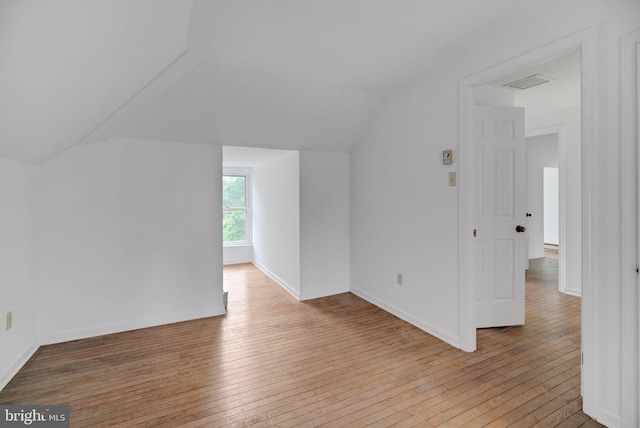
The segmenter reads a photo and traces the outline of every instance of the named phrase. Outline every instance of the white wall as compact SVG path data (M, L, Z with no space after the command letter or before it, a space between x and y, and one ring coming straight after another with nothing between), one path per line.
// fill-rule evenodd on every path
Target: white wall
M386 98L367 132L351 153L351 282L353 291L455 345L459 344L459 247L458 242L459 212L457 188L447 186L447 168L440 165L440 151L447 148L456 148L458 135L458 83L460 79L511 59L592 26L596 59L593 63L598 80L593 89L599 98L592 115L597 122L592 155L594 161L590 172L595 180L586 184L592 199L591 223L587 225L592 247L583 265L588 271L595 305L589 307L589 318L595 353L585 356L589 390L584 402L586 412L609 426L621 426L621 410L620 325L620 244L621 240L620 213L619 140L620 76L619 57L621 36L638 28L640 20L640 3L622 0L613 2L589 0L582 6L580 15L571 8L525 27L519 31L480 50L447 63L423 78L395 91ZM395 286L395 272L404 272L405 286Z
M252 183L253 203L253 243L254 263L279 283L297 298L300 298L300 211L299 152L291 152L253 167Z
M224 313L222 297L221 186L216 186L222 174L221 147L215 146L128 140L115 140L74 147L38 167L38 263L37 272L39 328L42 343L56 342Z
M0 158L0 390L4 387L38 347L37 328L37 318L35 278L35 248L36 226L35 216L36 196L36 176L35 167L15 161ZM6 312L12 311L13 319L13 327L9 330L5 329Z
M341 153L300 152L300 242L301 280L300 299L305 300L349 291L349 185L349 155Z
M455 346L458 342L458 236L457 187L448 187L448 172L457 170L457 80L447 72L444 76L432 76L391 95L372 122L369 131L351 153L350 163L351 195L350 218L351 242L351 291ZM444 149L454 149L453 165L443 166L440 160ZM396 285L396 273L403 273L403 286Z
M509 106L515 106L516 94L514 91L510 90L501 89L486 85L474 88L474 98L477 105Z
M253 246L246 244L241 245L223 246L223 264L227 265L245 263L251 262L253 259Z
M526 138L527 162L527 212L533 215L527 219L527 229L529 240L529 258L537 258L544 257L544 236L545 232L544 221L544 202L543 179L543 167L558 167L558 133L530 137Z
M279 281L301 301L349 291L349 186L344 184L349 182L349 155L344 153L269 150L253 148L224 147L224 163L230 162L234 167L251 165L252 169L252 184L254 241L257 248L254 256L253 246L233 246L224 248L224 264L254 262ZM298 287L291 285L297 283L282 277L285 273L294 279L296 274L290 263L296 259L300 261ZM299 169L298 185L299 193L294 195L296 187L289 180L294 180L293 173ZM288 245L280 241L285 235L293 238ZM298 238L292 226L299 222ZM294 254L296 238L299 242L298 254ZM299 211L298 218L292 217L295 210ZM293 218L291 224L281 219ZM269 219L278 219L274 224L270 224ZM285 201L288 196L293 199Z
M559 169L552 167L545 167L543 171L544 215L544 244L559 245Z

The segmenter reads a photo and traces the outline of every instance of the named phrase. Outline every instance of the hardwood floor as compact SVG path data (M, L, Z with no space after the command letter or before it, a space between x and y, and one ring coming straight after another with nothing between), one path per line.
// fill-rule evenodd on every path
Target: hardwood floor
M0 404L66 404L71 406L71 426L212 427L365 427L457 427L600 426L580 411L580 299L527 282L527 326L478 330L478 352L465 353L450 346L349 293L300 303L250 264L225 267L225 281L229 294L229 310L227 315L42 347L0 394Z

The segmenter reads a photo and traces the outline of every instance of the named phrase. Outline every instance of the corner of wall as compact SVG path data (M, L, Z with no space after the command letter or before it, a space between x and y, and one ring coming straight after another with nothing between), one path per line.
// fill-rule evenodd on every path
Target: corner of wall
M0 212L0 274L0 310L2 325L0 332L0 390L7 384L38 348L36 299L35 273L36 223L35 219L36 207L36 167L17 161L0 158L0 204L3 208ZM12 313L12 328L5 329L5 315L8 311Z
M18 372L37 351L41 345L37 341L33 341L35 342L27 348L19 357L0 377L0 391L2 391Z
M267 268L264 264L259 261L254 259L252 263L273 280L279 285L287 291L298 300L301 300L299 291L297 290L283 279L273 272Z

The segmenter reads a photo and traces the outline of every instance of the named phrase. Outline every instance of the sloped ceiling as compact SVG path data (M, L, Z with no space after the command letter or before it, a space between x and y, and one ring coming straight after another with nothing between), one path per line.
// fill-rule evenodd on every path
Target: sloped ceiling
M568 5L569 0L481 0L194 0L0 0L0 156L37 164L74 145L115 137L124 137L283 149L349 152L367 126L371 116L387 92L409 80L424 74L440 61L446 61L502 37L534 20Z
M185 50L191 3L180 0L119 0L97 1L73 0L6 0L0 3L0 156L35 163L41 162L77 143Z
M221 65L213 66L202 64L126 125L116 132L116 136L158 140L163 140L292 150L349 151L366 125L370 115L380 100L380 96L373 93L278 76L273 74Z

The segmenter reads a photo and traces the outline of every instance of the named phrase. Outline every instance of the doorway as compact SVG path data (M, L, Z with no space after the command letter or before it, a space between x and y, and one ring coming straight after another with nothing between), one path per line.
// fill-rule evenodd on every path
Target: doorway
M581 126L581 51L577 49L561 56L500 77L474 89L475 104L522 107L525 113L526 182L526 216L528 257L526 265L539 258L545 257L545 249L557 250L558 268L557 289L561 292L581 297L582 225L582 149ZM533 80L532 85L527 87L527 80ZM555 195L549 194L555 189Z
M592 148L594 144L596 118L591 113L595 105L594 82L594 71L597 67L597 58L593 32L586 30L517 57L488 68L459 81L460 171L459 183L460 207L460 245L461 249L460 278L460 345L463 350L472 351L476 349L475 299L474 244L473 236L474 178L474 121L475 89L501 78L562 57L581 51L580 69L583 86L581 93L581 108L577 111L582 122L578 127L582 152L580 160L584 165L584 173L578 182L580 203L574 206L580 214L583 226L579 227L578 235L581 239L585 264L577 263L580 275L582 318L582 352L585 360L581 367L582 379L583 403L585 411L593 412L597 381L594 355L596 351L594 318L595 308L589 266L593 256L591 249L591 207L592 193L591 178ZM560 178L562 187L563 178L573 177L567 167L563 175L561 167Z
M580 288L579 263L581 250L580 246L579 223L571 226L572 246L566 242L567 218L565 214L567 202L566 177L561 172L561 163L564 174L565 160L560 160L560 148L565 154L564 124L557 126L527 132L526 145L527 151L527 226L529 231L528 242L529 256L527 268L548 264L555 264L557 273L554 283L555 289L564 293L580 296L581 292ZM569 260L571 272L570 283L568 289L566 283L567 260ZM574 118L579 128L579 100L578 98ZM569 210L571 214L580 218L574 208ZM574 178L573 183L580 183L579 177ZM575 187L570 192L579 192L580 188ZM567 258L566 248L573 252ZM580 155L580 151L572 153L574 157ZM545 258L554 260L540 260ZM561 187L561 175L563 183ZM573 200L573 204L579 203Z
M241 203L223 203L223 210L231 211L230 220L241 217L241 228L234 224L224 224L223 240L227 235L227 225L231 231L229 240L223 242L223 264L225 268L225 276L237 274L242 275L242 265L248 263L253 264L294 295L299 294L300 270L299 256L300 258L299 199L299 152L295 151L229 146L223 146L223 176L232 178L231 183L235 185L240 181L243 185L241 193L245 198L229 197L228 200L240 200ZM234 281L223 280L225 290L228 294L229 301L238 302L237 296L233 296L234 290L228 288ZM226 268L237 264L238 269ZM229 187L237 193L236 187ZM223 189L223 201L226 193ZM238 228L243 233L237 234Z
M559 167L543 167L543 239L545 251L549 250L558 252L559 248L559 223L560 219L559 208Z

